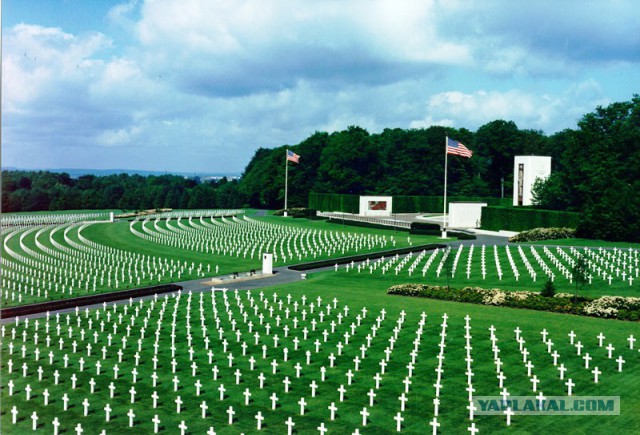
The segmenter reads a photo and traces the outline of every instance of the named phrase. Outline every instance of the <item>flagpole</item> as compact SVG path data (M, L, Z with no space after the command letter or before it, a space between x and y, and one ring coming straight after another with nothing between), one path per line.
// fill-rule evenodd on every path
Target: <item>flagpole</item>
M289 150L285 149L285 192L284 213L284 217L287 217L287 210L288 190L288 151Z
M447 150L448 144L448 136L445 136L445 160L444 183L444 194L443 217L442 238L447 238L447 222L446 218L447 214L447 176L448 154Z

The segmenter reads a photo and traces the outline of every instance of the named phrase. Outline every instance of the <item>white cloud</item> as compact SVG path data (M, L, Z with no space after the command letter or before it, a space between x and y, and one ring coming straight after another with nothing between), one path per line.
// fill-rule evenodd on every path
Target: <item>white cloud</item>
M512 120L521 128L539 129L551 133L567 128L573 128L580 117L589 112L599 105L605 105L610 102L604 95L599 84L592 80L588 80L569 87L559 95L541 94L515 89L504 91L489 91L481 90L470 93L455 91L444 92L433 95L428 99L425 118L411 121L411 126L446 125L475 129L486 123L497 119Z

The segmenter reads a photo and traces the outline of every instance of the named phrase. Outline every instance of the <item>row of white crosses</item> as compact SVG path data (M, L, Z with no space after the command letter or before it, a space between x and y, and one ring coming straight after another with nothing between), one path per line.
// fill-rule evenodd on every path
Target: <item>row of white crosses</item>
M66 387L63 396L58 388L52 386L53 391L34 392L38 387L31 387L32 381L24 389L24 394L32 401L34 397L43 397L46 407L51 403L62 403L64 412L75 402L66 393L80 389L87 394L75 403L86 415L92 408L93 394L108 394L95 390L95 379L109 379L109 400L114 399L116 391L120 391L131 405L121 416L125 415L130 425L138 425L135 408L142 399L138 383L153 384L153 408L175 404L176 413L184 412L182 395L179 391L179 385L194 385L198 397L203 389L210 388L200 381L200 374L211 372L214 381L219 381L220 400L226 400L224 384L239 384L241 380L249 380L251 374L268 367L275 361L275 372L284 365L301 367L295 377L282 379L283 393L272 392L270 409L274 409L276 403L291 392L291 383L308 382L302 373L307 365L306 358L315 357L320 348L335 343L333 337L343 337L335 347L337 356L332 352L327 360L327 366L346 369L353 360L353 369L347 371L346 380L338 391L341 401L345 400L346 388L361 377L360 372L385 317L384 309L371 325L371 332L365 337L359 331L367 314L365 309L354 318L346 306L340 310L335 299L325 307L320 299L310 303L304 296L299 303L290 296L280 299L275 294L270 300L261 293L259 299L253 298L250 292L245 293L250 304L246 308L238 292L234 292L237 310L232 311L228 296L232 293L223 292L224 311L217 312L219 299L212 293L210 309L205 308L205 294L199 294L200 325L191 326L191 313L192 295L175 297L170 328L164 320L165 312L170 312L170 297L165 297L161 302L157 299L145 303L120 305L82 313L77 308L75 317L58 315L44 320L17 319L14 328L2 328L2 337L10 356L6 364L10 376L20 376L24 379L31 379L38 372L38 385L44 378L52 379L51 370L56 367L53 377L56 383ZM404 322L404 315L402 312L385 351L385 357L380 362L380 371L374 377L376 388L368 391L369 405L362 408L363 427L367 425L370 410L374 406L376 394ZM321 383L309 383L310 396L302 396L297 402L302 416L306 409L325 382L327 371L321 368ZM408 394L425 317L423 313L412 352L404 389ZM256 350L240 357L232 354L231 342L244 343L244 336L258 344L246 346ZM234 406L248 406L252 392L248 387L242 396L234 398L235 402L226 409L233 425ZM157 351L167 344L159 339L171 331L171 363ZM296 359L293 354L302 340L313 344L312 350ZM444 339L446 335L446 316L443 316L439 362L440 371L444 357ZM348 348L357 346L352 339L358 335L362 344L356 351L356 358L344 360ZM260 389L277 386L281 383L268 378L260 371ZM108 400L103 410L106 424L115 413ZM400 429L407 395L400 396L401 408L396 423ZM352 324L344 323L346 333L342 336L336 328L351 315ZM196 357L199 341L203 344L208 356ZM288 358L284 355L285 341L295 347ZM152 376L143 378L141 364L149 370L153 362ZM156 333L146 332L155 325L151 318L155 312L158 316ZM203 400L199 406L203 416L207 416L208 404ZM214 314L215 329L212 334L207 332L212 325L208 313ZM177 344L182 341L187 344L179 359ZM337 411L336 400L329 409L332 421ZM185 330L178 328L177 319L186 319ZM167 397L166 385L177 394L175 398ZM217 364L230 365L225 376ZM202 338L192 336L191 329L201 330ZM158 411L153 420L156 429L162 412ZM256 426L261 425L263 416L260 412L256 417ZM465 337L468 343L467 356L470 360L470 338ZM296 328L293 316L302 316ZM36 361L38 369L34 374L32 361ZM290 417L288 427L292 428L296 425ZM629 337L629 344L632 349L635 339ZM145 351L154 349L152 359ZM166 391L158 395L157 385ZM267 329L268 322L275 322L275 326ZM436 384L438 401L439 397L439 379ZM275 335L282 337L276 346ZM223 327L231 326L231 331L223 331ZM48 361L50 369L41 369ZM331 321L336 323L335 334L332 327ZM259 329L263 335L254 338ZM38 349L46 343L44 352ZM15 393L9 383L10 394ZM472 376L467 373L469 385ZM440 403L434 401L434 410ZM26 352L27 346L35 351ZM138 332L140 338L131 335ZM470 361L466 361L469 373ZM151 347L148 339L154 340ZM241 359L245 368L241 370ZM11 359L19 359L16 364ZM169 376L157 376L164 373ZM65 368L59 367L64 362Z
M537 281L539 270L552 281L556 280L556 275L563 276L569 283L573 283L572 268L577 258L582 255L579 251L572 247L567 249L558 247L553 251L547 247L541 248L547 260L540 255L538 247L530 246L527 250L518 244L517 249L519 258L524 265L526 272L533 282ZM614 251L602 250L602 255L588 248L584 248L585 255L595 259L587 261L588 269L593 271L586 276L590 285L595 274L610 285L617 278L630 285L634 283L640 275L638 250L616 250L617 254L610 254ZM417 270L421 270L423 278L427 275L433 262L439 263L434 274L438 277L441 275L451 248L442 250L438 248L432 251L429 255L424 250L414 257L412 252L403 258L398 255L387 258L365 263L346 265L346 272L357 268L358 272L368 270L370 274L379 269L383 275L392 268L397 276L405 269L409 277ZM504 277L501 258L505 257L514 278L518 282L521 275L518 264L510 246L500 247L493 245L493 253L496 273L500 281ZM473 255L475 247L472 243L468 248L466 255L466 263L465 276L470 279L478 257ZM486 255L487 250L485 245L480 246L480 272L484 281L487 277L488 273ZM464 246L460 245L455 252L455 256L451 264L451 271L453 277L464 254ZM597 261L605 262L610 271L608 275L604 268L597 267Z
M56 295L73 296L81 290L91 292L99 289L141 285L141 279L159 282L168 279L174 279L185 273L192 273L196 265L177 262L165 258L148 256L98 244L89 240L81 234L82 230L93 223L59 226L30 227L25 231L11 233L4 238L4 249L7 254L2 259L2 296L6 300L22 302L23 295L29 294L35 300L45 300ZM22 252L16 252L7 245L13 236L18 236ZM35 231L34 249L27 245L25 238ZM66 245L56 240L55 234L62 231ZM201 263L197 271L197 276L205 275ZM71 239L70 232L76 235L80 243ZM39 239L48 236L47 243Z
M442 317L439 348L439 352L437 356L438 364L435 370L436 372L436 383L433 385L435 389L435 397L433 401L434 409L434 416L429 424L432 428L432 434L437 434L440 424L438 420L440 400L440 391L442 388L442 374L444 373L443 364L445 357L444 350L446 346L447 326L448 315L445 313Z
M113 398L115 390L119 390L123 387L120 387L124 381L125 377L123 377L121 373L117 364L113 365L113 381L109 384L110 398ZM137 369L134 367L131 374L132 378L132 383L131 387L127 390L132 406L140 399L136 397L137 393L135 385L139 379ZM115 317L116 309L115 306L113 312L109 310L98 311L97 313L102 313L96 315L96 322L98 317L107 315L111 315L114 321L113 325L119 325L125 320L125 316L122 315L123 313L117 316L118 318L116 322L116 315ZM351 334L345 334L345 343L343 346L342 342L338 343L337 347L339 355L342 350L342 346L346 347L349 345L349 335L352 335L358 328L359 321L356 321L356 325L351 324ZM110 376L111 371L102 367L101 361L98 357L98 361L96 361L96 376ZM370 346L371 341L375 335L375 331L379 328L382 321L384 317L384 309L381 317L379 316L376 320L376 324L372 325L372 331L373 337L367 339ZM394 335L390 339L390 345L392 350L393 344L393 340L397 338L397 334L399 333L402 322L404 319L404 313L396 328L394 328ZM70 377L72 384L70 389L75 390L77 388L82 388L82 385L77 384L77 377L75 372ZM90 316L88 311L86 310L84 320L81 316L77 317L77 325L78 329L82 320L90 322L94 319ZM135 413L132 408L127 412L127 416L129 419L130 425L134 425L136 423L135 418ZM144 311L142 305L134 307L136 308L136 315L132 317L131 323L135 325L137 317L141 315L140 311ZM91 400L87 399L82 401L82 406L86 415L91 405ZM105 412L105 419L107 423L112 415L110 415L112 411L108 403L104 410ZM122 348L118 350L118 362L122 362L122 349L128 349L126 342L123 340ZM69 400L65 393L64 397L55 399L56 402L62 401L64 404L64 410L68 409L67 405ZM363 425L366 425L368 414L369 412L365 406L362 411L363 421ZM359 357L354 358L354 367L356 374L359 370L359 364L361 364L362 360L359 361ZM306 404L304 398L301 398L299 404L301 407L301 414L304 414L304 407ZM179 395L176 399L176 404L178 412L180 411L180 405L183 403ZM167 307L168 300L169 299L165 298L163 305L162 311L160 316L161 318ZM316 392L314 391L319 387L313 383L309 385L312 390L311 395L315 396ZM367 346L363 345L360 349L361 355L363 359L367 349ZM70 329L72 325L68 316L67 319L66 325L69 329L69 334L71 337L72 333ZM93 378L88 382L91 386L91 394L94 394L94 380ZM78 362L79 366L80 372L82 372L86 369L85 365L80 361ZM58 327L61 323L64 324L64 319L60 323L60 316L56 316L56 322ZM366 310L363 309L362 314L357 316L362 320L366 315ZM154 391L153 399L154 397L154 408L156 407L156 403L158 399L157 395ZM173 379L176 385L180 383L180 379L175 375ZM206 412L206 403L202 403L202 408L203 416ZM342 316L346 316L349 308L345 307L345 314L339 313L337 317ZM58 331L58 335L65 335L61 328L54 328ZM98 356L99 352L97 353L91 353L91 350L87 350L89 356ZM34 327L38 330L42 327L36 323L32 322L33 327ZM29 324L27 319L22 323L25 327L25 332ZM112 352L111 355L107 349L106 361L107 360L111 359ZM157 415L154 418L154 424L157 426L159 419ZM49 394L48 392L46 394L42 394L46 397L47 404L44 406L48 405ZM80 335L84 336L83 341L91 335L85 333ZM228 410L232 418L233 415L233 410L231 406ZM144 331L147 326L147 322L145 322L145 327L141 331L141 335L145 336L144 335ZM105 333L111 329L107 327L102 333ZM153 306L146 311L149 313L153 310ZM285 393L288 388L288 384L285 382ZM157 364L157 360L154 360L154 369ZM187 307L187 313L191 312L189 311L190 303ZM176 306L180 299L179 296L176 300ZM337 302L334 298L334 310ZM261 421L258 414L257 419L258 423ZM374 400L371 398L375 397L375 392L369 399ZM275 396L276 401L278 397L272 394L272 400ZM138 349L140 350L141 344L139 341ZM138 362L138 358L136 358L136 366L137 368ZM99 337L98 343L104 337ZM74 344L74 354L77 348ZM196 380L196 387L198 384L200 380ZM125 312L127 309L127 304L124 307ZM20 320L18 320L16 324L20 325ZM60 380L56 377L56 384ZM151 302L152 305L156 303L156 301ZM191 318L189 314L187 314L187 318ZM47 326L45 327L47 330L51 328ZM327 306L327 311L331 310ZM387 358L389 358L389 354L393 352L389 352ZM65 360L65 365L69 364ZM90 365L87 361L86 366ZM156 379L154 379L154 384L155 386ZM320 301L318 301L318 306L320 305ZM175 342L172 341L172 347ZM213 376L216 377L215 371ZM112 340L116 342L120 340ZM64 343L60 345L64 347ZM381 382L379 378L377 382ZM350 373L347 373L348 378ZM75 314L78 315L79 311ZM133 307L130 304L129 307ZM415 350L417 352L417 346ZM155 357L158 355L154 355L154 359ZM290 419L289 422L293 422ZM176 317L174 315L174 320ZM156 373L154 371L154 376ZM310 309L313 311L313 308ZM86 347L89 349L89 346ZM412 356L415 358L415 355ZM384 368L381 369L384 371ZM138 380L135 379L138 377ZM261 298L261 302L263 301ZM149 318L147 317L145 320ZM158 343L156 342L154 345ZM287 380L285 377L285 381ZM48 326L48 319L47 324ZM323 378L324 380L324 373Z
M590 281L596 275L610 285L615 277L627 283L631 286L640 276L640 250L630 248L626 250L616 248L612 249L605 249L601 247L596 250L589 248L582 248L580 252L576 248L571 248L571 253L576 257L583 255L586 260L588 269L592 272L589 276Z
M109 213L57 213L53 214L41 213L36 214L3 214L0 220L3 235L6 229L18 227L22 228L34 226L53 225L61 225L71 223L94 221L104 221L109 219Z
M196 220L191 219L185 224L179 220L174 227L170 218L163 222L159 217L152 221L148 218L131 222L130 229L132 234L153 242L196 251L248 258L260 257L263 252L273 252L275 261L287 262L288 260L331 255L338 253L358 252L366 249L383 248L388 244L385 236L305 229L259 221L243 216L242 220L235 218L229 220L223 217L219 220L213 218Z

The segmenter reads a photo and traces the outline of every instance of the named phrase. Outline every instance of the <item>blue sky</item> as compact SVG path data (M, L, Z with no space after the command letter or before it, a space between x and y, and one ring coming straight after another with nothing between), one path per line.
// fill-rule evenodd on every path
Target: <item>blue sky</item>
M423 128L434 124L475 129L495 119L513 120L521 128L541 130L548 134L574 127L581 116L601 105L627 100L640 91L640 9L635 1L516 1L342 0L302 1L270 0L3 0L2 5L2 165L29 168L115 168L199 172L241 172L257 148L297 143L316 131L337 131L356 124L374 133L387 128Z

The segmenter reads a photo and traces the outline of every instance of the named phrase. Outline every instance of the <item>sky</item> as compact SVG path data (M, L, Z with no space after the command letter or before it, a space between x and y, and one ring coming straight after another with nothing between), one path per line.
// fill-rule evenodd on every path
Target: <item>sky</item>
M585 113L617 101L627 101L640 91L640 8L635 0L543 0L535 1L485 0L128 0L2 0L2 166L32 169L53 168L131 169L192 172L242 172L257 148L296 144L317 131L335 132L356 124L375 134L387 128L422 128L438 125L474 130L495 119L513 120L521 129L535 129L550 134L573 127Z

